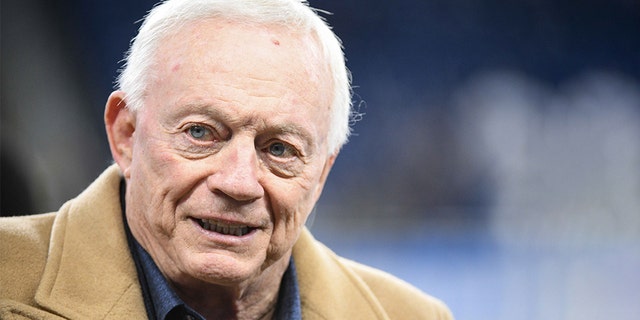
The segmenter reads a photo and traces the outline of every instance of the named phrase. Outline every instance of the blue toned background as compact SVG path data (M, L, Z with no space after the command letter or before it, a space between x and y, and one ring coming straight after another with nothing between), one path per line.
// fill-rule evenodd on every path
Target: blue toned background
M518 0L428 0L368 1L311 0L313 6L335 13L326 17L342 39L354 81L357 105L364 118L354 126L355 135L343 150L309 224L315 235L341 255L385 269L446 301L458 319L636 319L640 309L640 58L640 2L633 0ZM2 215L56 210L65 200L77 194L111 162L102 122L103 107L124 54L141 18L155 1L39 0L5 0L1 2L2 79L1 106Z

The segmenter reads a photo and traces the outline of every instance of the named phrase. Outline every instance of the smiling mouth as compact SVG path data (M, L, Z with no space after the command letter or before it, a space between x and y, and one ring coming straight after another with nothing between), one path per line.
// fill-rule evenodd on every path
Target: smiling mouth
M254 228L244 225L232 225L224 223L217 221L205 219L196 219L197 223L204 229L225 235L231 235L240 237L249 234Z

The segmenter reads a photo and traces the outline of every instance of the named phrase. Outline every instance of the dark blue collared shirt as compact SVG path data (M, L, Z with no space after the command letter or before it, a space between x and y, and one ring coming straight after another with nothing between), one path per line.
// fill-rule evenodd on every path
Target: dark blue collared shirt
M137 271L143 295L145 306L149 319L166 320L182 319L195 320L205 320L202 316L183 302L166 280L151 257L131 234L126 219L123 214L125 229L130 249ZM293 259L291 259L288 268L285 272L280 286L275 316L276 320L301 320L301 308L299 291L295 266ZM124 180L121 184L121 201L122 211L125 212L124 194L125 186Z

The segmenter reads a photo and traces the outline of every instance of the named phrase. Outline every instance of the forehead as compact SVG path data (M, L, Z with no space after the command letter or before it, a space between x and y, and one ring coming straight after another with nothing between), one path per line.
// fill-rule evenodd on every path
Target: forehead
M312 108L317 118L324 119L329 117L333 93L333 84L328 65L323 55L315 35L276 25L249 25L208 19L187 24L163 39L155 57L148 95L161 95L165 103L174 105L200 103L207 103L206 99L220 99L240 105L253 103L252 107L260 109L260 104L270 99L281 99L281 107L298 108ZM257 104L256 97L264 97Z
M205 19L186 24L170 34L162 41L156 53L154 68L159 77L167 76L181 69L192 71L222 73L234 73L237 77L256 78L264 80L273 80L284 76L290 79L289 84L301 84L297 81L302 80L322 91L323 96L327 96L332 87L332 83L328 63L323 54L315 34L279 25L258 25L242 24L225 20Z

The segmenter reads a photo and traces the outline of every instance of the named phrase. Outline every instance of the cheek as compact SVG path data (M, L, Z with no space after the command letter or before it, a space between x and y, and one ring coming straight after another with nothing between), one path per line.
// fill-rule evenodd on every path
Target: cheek
M132 163L132 170L137 171L132 173L135 179L136 176L145 183L148 192L154 193L170 186L175 186L181 182L180 178L185 174L180 169L184 166L173 150L171 143L170 137L165 137L156 133L163 131L153 126L143 124L139 126L139 130L134 134L134 143Z
M159 238L162 234L166 235L171 233L174 225L169 216L165 200L166 193L156 181L156 177L148 174L150 172L141 168L133 167L132 174L128 186L129 191L128 198L133 200L127 203L127 207L128 215L133 217L138 225L143 227L148 235L153 238Z
M288 183L275 184L271 186L270 190L275 190L271 195L271 200L274 223L274 241L280 240L286 242L296 238L314 206L314 192L316 183L312 183L305 179L296 183L292 181L285 181Z
M143 217L147 227L152 233L170 235L175 227L176 221L175 208L181 193L184 193L185 185L187 175L182 174L179 170L181 166L175 160L160 140L145 137L139 140L134 149L134 155L127 184L131 187L130 199L139 207L135 209L137 217Z

